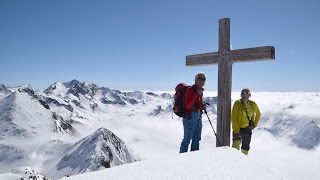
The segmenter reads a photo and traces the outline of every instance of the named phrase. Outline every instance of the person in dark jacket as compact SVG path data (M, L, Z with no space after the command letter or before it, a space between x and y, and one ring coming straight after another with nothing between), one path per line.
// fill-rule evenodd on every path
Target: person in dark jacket
M189 118L183 118L184 135L181 144L180 149L180 153L188 152L188 148L191 140L192 140L191 145L191 151L194 151L199 150L199 141L201 140L202 122L202 112L205 108L204 104L203 103L203 91L204 91L203 87L205 84L206 78L204 73L200 72L195 75L195 84L190 87L186 90L184 102L186 111L189 116Z

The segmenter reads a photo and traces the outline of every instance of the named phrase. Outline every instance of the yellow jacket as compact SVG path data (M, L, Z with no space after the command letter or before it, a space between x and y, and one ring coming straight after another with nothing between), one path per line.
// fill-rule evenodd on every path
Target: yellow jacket
M249 100L247 104L242 103L240 99L235 101L232 110L232 128L234 133L239 133L241 127L242 128L246 128L249 126L249 122L245 109L247 109L248 116L253 120L254 127L256 127L260 119L261 115L260 111L257 105L254 101Z

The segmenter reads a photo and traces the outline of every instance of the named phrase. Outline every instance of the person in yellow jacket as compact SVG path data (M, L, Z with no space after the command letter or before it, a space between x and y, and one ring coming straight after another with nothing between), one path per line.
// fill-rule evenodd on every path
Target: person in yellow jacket
M250 147L251 138L252 134L252 130L256 127L259 122L261 115L258 105L253 101L249 100L251 96L251 92L248 88L244 88L241 92L241 99L235 101L232 110L232 122L233 136L233 140L232 147L233 147L239 150L241 145L241 152L247 155L249 151Z

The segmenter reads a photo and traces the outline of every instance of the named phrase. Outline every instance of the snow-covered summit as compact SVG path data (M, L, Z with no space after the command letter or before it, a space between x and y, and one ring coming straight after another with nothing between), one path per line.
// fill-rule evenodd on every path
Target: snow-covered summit
M49 94L53 94L58 95L63 93L68 94L72 94L77 97L81 94L85 96L93 97L98 89L98 87L97 85L92 83L82 82L79 81L74 79L73 81L61 83L57 82L51 85L45 90L44 89L44 93Z
M145 93L139 91L127 92L123 92L105 87L100 87L95 84L87 82L81 82L77 80L73 80L69 82L57 82L51 85L45 90L43 92L48 95L58 97L69 100L76 104L80 107L79 101L90 101L87 103L91 103L91 106L96 106L95 102L100 102L107 105L123 105L132 104L130 105L138 104L141 100L143 101Z
M100 128L90 135L69 146L65 151L63 156L52 169L50 169L45 173L51 177L62 177L58 174L73 175L93 171L100 169L108 168L120 165L122 164L131 163L137 160L129 151L123 141L117 136L106 128Z
M189 153L179 154L162 159L147 160L115 167L114 168L97 171L74 176L67 178L62 178L68 180L98 180L102 179L123 180L161 180L165 179L180 180L190 180L194 179L209 180L237 180L241 179L246 180L278 180L282 179L278 175L256 163L253 159L242 154L234 149L227 147L205 150Z

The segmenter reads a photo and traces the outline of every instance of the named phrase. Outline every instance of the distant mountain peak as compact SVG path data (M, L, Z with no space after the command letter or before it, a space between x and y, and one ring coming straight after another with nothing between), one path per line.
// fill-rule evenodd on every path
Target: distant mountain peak
M0 84L0 91L7 91L8 90L6 86L2 84Z
M63 82L62 84L66 86L66 88L71 88L75 86L84 86L85 82L82 82L76 79L74 79L68 82Z
M98 87L98 85L88 82L84 81L82 82L76 79L74 79L68 82L63 82L62 84L66 86L66 88L79 87Z
M7 95L11 93L11 92L7 87L2 84L0 84L0 99L7 96Z
M45 94L49 94L53 92L57 87L57 83L58 84L56 81L55 83L51 84L48 88L43 91Z
M85 82L81 82L78 80L75 79L68 82L59 83L57 82L51 85L45 90L43 92L46 94L51 94L55 91L62 87L62 88L66 90L65 94L72 94L77 97L81 94L85 96L87 95L92 98L96 93L99 88L98 85L91 83Z
M28 94L29 94L29 95L34 97L35 96L35 92L32 86L30 85L25 85L27 86L23 86L18 88L18 92L24 92Z
M302 128L292 140L292 142L293 142L298 145L298 147L306 149L312 149L316 147L320 144L320 129L317 124L313 121L311 121L304 126Z
M77 142L66 150L65 156L58 162L57 166L57 170L61 170L66 168L74 170L68 175L76 174L88 171L94 171L103 168L108 168L119 165L136 161L136 159L129 152L123 141L117 136L106 128L101 127L93 133Z

